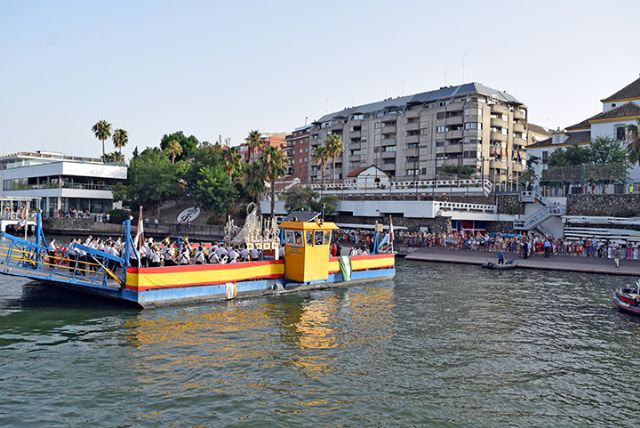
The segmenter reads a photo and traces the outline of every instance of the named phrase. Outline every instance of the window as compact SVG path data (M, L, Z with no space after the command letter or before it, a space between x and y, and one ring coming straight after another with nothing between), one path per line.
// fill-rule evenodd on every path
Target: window
M436 128L436 132L439 133L444 133L448 130L446 126L437 126Z
M351 120L355 121L359 121L363 120L363 114L355 114L351 116Z
M420 135L427 135L428 133L428 128L421 128L420 131Z
M618 126L616 129L616 139L620 141L621 141L625 140L626 132L626 127L622 126Z
M407 149L417 149L418 147L418 143L409 143L411 144L407 144Z
M445 119L446 115L446 112L438 112L436 116L437 119Z
M314 245L317 246L323 245L323 235L324 235L323 231L315 231L314 234Z
M378 121L374 123L374 129L378 129L382 128L382 122Z
M374 134L374 142L379 142L381 140L381 136L380 134L376 134L375 136Z
M306 231L306 244L307 246L311 246L313 242L313 232L311 231Z
M542 163L544 164L548 164L549 158L549 152L547 151L543 151L542 154Z
M329 245L331 241L331 232L329 231L325 231L324 234L324 238L323 245Z
M476 122L466 122L464 125L464 129L469 130L481 130L482 128L482 123Z
M396 152L396 146L384 146L383 148L383 152Z
M444 146L445 142L443 141L436 141L436 147L440 147Z

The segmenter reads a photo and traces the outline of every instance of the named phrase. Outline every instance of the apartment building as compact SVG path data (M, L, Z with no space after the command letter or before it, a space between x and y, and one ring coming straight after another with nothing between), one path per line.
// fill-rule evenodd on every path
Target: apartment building
M468 83L413 95L394 98L350 108L323 116L312 124L310 131L310 154L319 144L324 144L331 133L340 135L344 145L344 153L336 161L336 178L346 177L350 171L363 166L375 165L397 180L404 179L430 179L450 173L454 170L472 170L477 178L488 178L497 183L505 183L511 180L515 181L525 170L525 153L528 142L527 129L527 107L510 94L490 88L478 83ZM310 179L315 180L320 179L319 166L311 164Z
M261 135L264 145L263 147L259 147L253 151L250 151L246 142L239 145L239 150L240 154L245 161L248 162L256 161L261 159L262 153L265 146L272 146L283 149L285 149L286 143L285 139L286 133L279 132L273 133L263 132Z
M289 161L289 175L293 178L298 178L303 182L307 182L309 178L310 155L309 132L311 125L307 125L295 129L293 132L285 137L286 143L286 150Z

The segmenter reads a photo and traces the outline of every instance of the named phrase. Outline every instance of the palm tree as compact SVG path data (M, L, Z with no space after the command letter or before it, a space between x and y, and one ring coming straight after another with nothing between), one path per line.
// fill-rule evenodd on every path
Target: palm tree
M325 184L325 176L324 171L329 160L327 147L323 145L320 145L315 148L313 156L314 161L320 166L321 180L321 189L324 190Z
M122 152L122 148L126 146L128 143L128 134L126 130L122 129L116 129L113 133L113 138L112 136L114 147L117 148L119 153L121 154Z
M266 189L264 169L261 163L256 161L254 161L248 164L245 174L243 186L247 194L251 197L253 202L256 202L259 195Z
M327 156L331 159L332 163L332 182L336 183L335 182L335 168L336 158L340 156L343 152L344 148L340 136L336 134L332 134L328 136L326 143Z
M168 143L166 147L166 151L167 155L171 158L172 164L175 164L175 158L183 153L183 151L182 147L177 139L171 139Z
M106 154L105 150L105 146L104 142L111 137L112 131L112 127L110 123L105 120L100 120L92 127L92 131L93 131L97 139L101 141L102 145L102 154L103 160Z
M246 140L247 146L249 150L249 161L253 160L252 158L255 151L257 149L264 144L261 133L257 130L251 130Z
M242 158L237 147L228 148L222 152L224 166L224 170L232 181L242 170L243 166L244 166Z
M288 170L288 158L286 154L282 149L272 146L266 146L261 159L265 175L269 180L271 188L271 220L273 225L275 214L275 184L276 180L285 176Z

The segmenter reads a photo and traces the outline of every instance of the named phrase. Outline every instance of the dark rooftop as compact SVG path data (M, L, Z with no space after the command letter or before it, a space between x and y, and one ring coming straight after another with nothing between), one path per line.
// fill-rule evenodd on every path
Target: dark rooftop
M604 102L609 102L619 100L636 98L640 99L640 77L631 83L610 96L600 101Z

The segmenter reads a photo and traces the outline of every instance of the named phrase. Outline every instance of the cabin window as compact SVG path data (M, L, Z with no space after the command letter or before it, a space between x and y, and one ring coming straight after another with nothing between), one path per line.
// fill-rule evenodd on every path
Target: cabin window
M314 245L319 246L323 245L323 232L321 231L315 231L314 236Z
M290 230L286 230L285 233L285 243L288 245L294 245L295 242L294 237L294 232Z
M325 231L324 234L324 245L329 245L331 240L331 232L329 231Z
M294 233L295 241L293 245L300 246L304 245L303 244L302 237L302 232L298 231L295 231Z
M306 231L306 244L307 246L311 246L313 243L313 232L311 231Z

